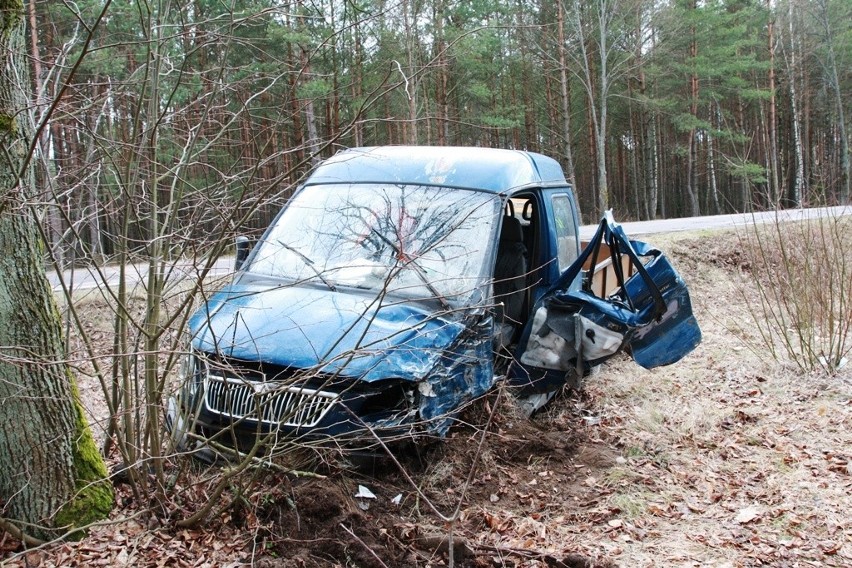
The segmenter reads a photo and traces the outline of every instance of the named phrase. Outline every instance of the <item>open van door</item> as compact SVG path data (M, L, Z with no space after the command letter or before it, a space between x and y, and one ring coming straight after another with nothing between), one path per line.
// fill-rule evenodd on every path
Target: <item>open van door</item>
M675 363L701 343L701 332L692 311L688 290L684 282L661 251L643 242L629 240L620 225L613 220L611 212L606 211L595 235L578 257L536 303L518 344L514 362L509 372L509 383L527 393L549 393L566 383L576 387L590 369L622 351L628 352L639 365L649 368ZM591 266L596 267L602 250L607 250L611 257L610 266L617 284L613 292L602 298L596 292L594 268L584 272L583 267L591 258Z

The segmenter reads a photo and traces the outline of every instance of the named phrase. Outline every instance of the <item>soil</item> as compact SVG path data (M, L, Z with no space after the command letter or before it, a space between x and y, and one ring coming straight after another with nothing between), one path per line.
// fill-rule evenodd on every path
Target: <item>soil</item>
M680 363L647 372L625 356L609 362L588 378L581 392L567 390L530 419L523 419L506 392L494 391L468 407L445 440L423 447L411 447L365 471L353 471L330 459L309 476L262 470L235 479L203 526L179 529L176 523L210 500L218 471L177 459L171 472L173 510L158 516L141 508L126 484L117 483L120 500L111 524L96 527L80 542L55 544L27 553L8 535L0 536L0 551L9 566L255 566L269 568L440 566L482 567L803 566L852 566L852 364L833 375L805 373L769 357L751 315L759 301L749 276L752 261L741 238L732 232L647 237L668 253L688 284L704 337L701 345ZM375 498L357 498L361 485Z

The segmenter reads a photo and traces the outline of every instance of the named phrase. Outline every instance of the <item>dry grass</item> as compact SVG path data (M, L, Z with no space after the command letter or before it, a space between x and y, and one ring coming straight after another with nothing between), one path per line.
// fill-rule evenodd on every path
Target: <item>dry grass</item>
M818 369L832 373L848 364L852 345L852 249L849 245L849 238L852 233L852 217L832 215L795 223L774 224L746 229L740 243L751 280L758 292L759 301L748 305L765 347L776 360L793 362L803 373Z
M807 565L846 566L852 564L852 517L847 513L852 506L852 375L847 370L835 376L803 373L769 363L749 316L748 304L756 293L738 273L735 258L739 240L733 235L682 240L674 246L673 256L686 276L705 340L693 354L674 366L648 372L625 360L611 366L586 385L611 427L606 428L607 439L622 449L625 462L616 474L618 490L609 499L609 505L636 526L643 527L642 539L625 535L602 543L607 554L629 566L708 566Z

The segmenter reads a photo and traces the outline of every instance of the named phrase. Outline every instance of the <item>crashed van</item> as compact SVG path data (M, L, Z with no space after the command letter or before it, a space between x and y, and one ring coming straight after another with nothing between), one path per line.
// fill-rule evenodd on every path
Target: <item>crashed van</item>
M477 148L425 147L379 147L344 150L315 168L256 244L238 247L237 268L232 282L206 300L189 322L189 343L182 371L182 388L169 404L168 422L181 448L226 451L270 451L293 443L335 445L346 448L370 448L386 442L444 435L463 406L503 382L534 409L566 384L576 385L592 366L623 350L648 367L671 363L690 351L701 340L684 283L660 252L645 244L629 241L609 215L581 255L576 199L556 160L531 152ZM608 262L613 276L603 290L596 267Z

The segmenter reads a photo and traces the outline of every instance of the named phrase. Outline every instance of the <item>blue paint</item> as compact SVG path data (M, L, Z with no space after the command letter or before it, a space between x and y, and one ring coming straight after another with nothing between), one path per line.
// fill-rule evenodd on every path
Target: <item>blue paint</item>
M605 361L621 351L628 351L638 364L648 369L674 363L690 352L700 343L701 333L693 313L686 284L661 251L643 242L630 240L608 210L604 215L598 231L580 255L539 299L533 309L535 320L526 327L515 354L518 364L512 366L509 383L530 391L547 392L567 381L578 387L580 380L592 367ZM599 298L591 289L591 280L584 277L583 264L591 258L600 263L604 258L596 258L601 243L606 243L616 256L612 260L613 266L622 266L622 255L628 258L636 272L628 278L619 281L620 288L608 298Z
M696 319L693 314L690 298L686 284L665 256L659 251L646 243L638 241L630 241L638 256L653 257L645 266L649 274L658 284L666 305L666 310L656 318L643 317L644 321L651 319L649 323L636 329L632 334L629 341L629 351L635 362L647 369L672 364L691 352L701 341L701 332ZM647 287L642 280L634 275L625 284L626 291L636 304L650 306L645 309L650 310L651 303L647 295Z
M423 419L431 422L430 429L443 437L452 422L453 414L459 407L490 390L494 383L492 360L493 355L492 322L491 318L483 319L476 318L465 330L457 342L445 352L420 389L421 399L420 414Z
M190 327L195 349L201 352L217 353L237 360L254 361L356 378L368 382L389 378L398 378L413 381L421 379L434 367L464 328L453 313L443 314L432 305L408 301L401 303L351 290L341 293L310 285L281 285L272 280L244 277L216 294L191 318Z
M536 153L510 150L462 147L427 147L389 146L387 147L359 148L342 151L322 163L310 176L306 184L360 183L377 182L419 184L466 188L499 193L523 186L536 184L565 183L564 175L558 163L551 158Z

